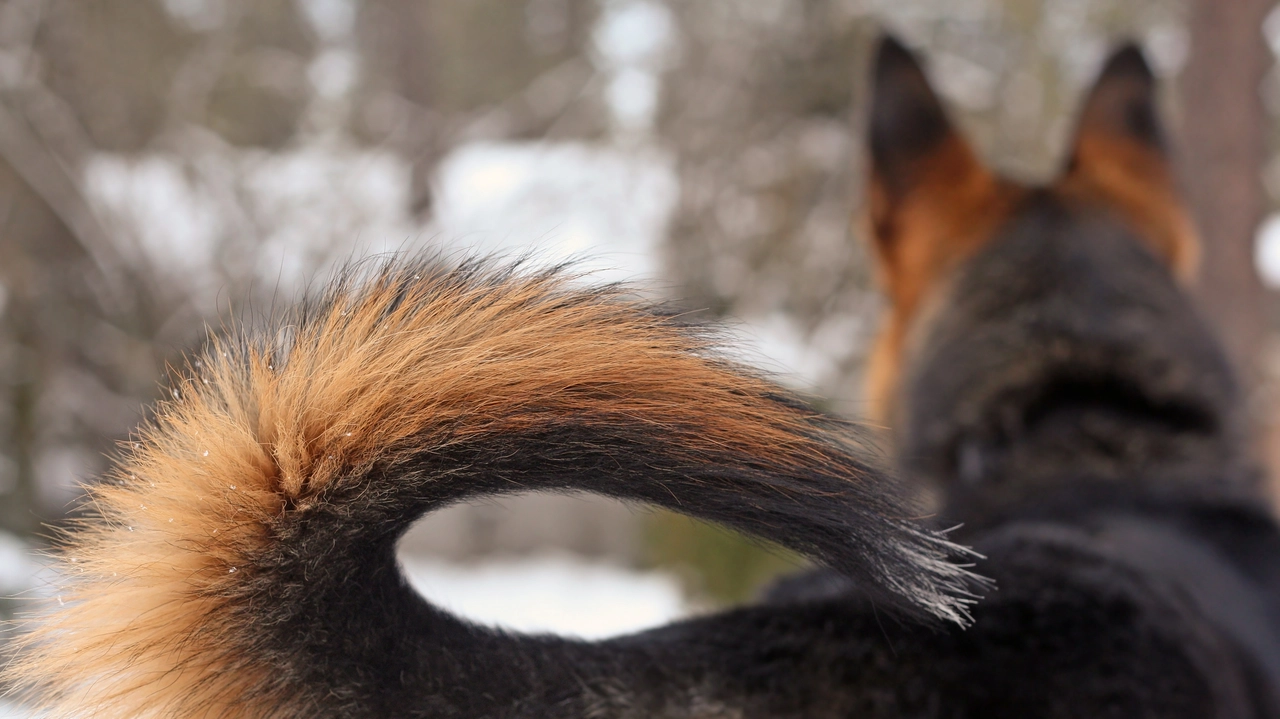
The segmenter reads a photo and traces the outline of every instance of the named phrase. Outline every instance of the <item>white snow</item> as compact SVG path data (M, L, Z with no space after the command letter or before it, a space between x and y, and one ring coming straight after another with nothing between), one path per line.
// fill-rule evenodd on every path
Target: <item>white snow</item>
M1259 228L1256 235L1254 253L1256 267L1263 282L1268 287L1274 289L1280 288L1280 213L1273 213L1265 219Z
M351 34L354 26L357 8L355 0L303 0L298 4L314 29L321 38L330 42L341 39Z
M674 30L674 22L670 10L661 3L648 0L631 0L629 1L604 3L604 13L594 32L595 48L607 64L626 65L652 65L662 62L669 47Z
M488 254L515 255L532 251L538 260L549 263L575 259L599 281L653 279L659 272L658 250L679 191L671 158L656 151L631 151L579 142L542 143L476 142L454 149L439 166L436 194L438 205L432 236L448 239L448 245Z
M30 545L12 533L0 531L0 595L11 596L26 591L32 586L35 576L41 570L41 565L32 554Z
M548 554L543 556L488 560L473 564L456 564L421 556L400 558L409 582L433 603L477 623L529 633L551 633L594 639L618 635L661 625L684 616L688 610L678 582L673 576L659 572L641 572L561 554Z
M636 133L642 138L651 129L657 108L660 87L659 74L672 59L670 51L674 36L674 22L670 10L662 4L648 0L623 0L603 3L604 11L594 31L595 64L610 76L604 97L613 114L616 128L624 133Z
M183 285L201 308L212 309L217 293L226 287L227 273L250 272L288 297L296 287L342 259L399 249L422 231L408 219L409 164L390 152L360 149L332 140L276 153L231 148L213 143L180 154L156 152L136 157L100 153L91 158L84 171L84 187L87 197L112 229L133 242L124 244L162 272L184 278Z

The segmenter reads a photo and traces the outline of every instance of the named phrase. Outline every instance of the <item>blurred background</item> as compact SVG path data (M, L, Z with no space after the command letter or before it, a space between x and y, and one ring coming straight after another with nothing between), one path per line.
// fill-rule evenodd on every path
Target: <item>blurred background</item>
M1079 96L1115 41L1132 38L1143 45L1165 85L1166 114L1179 148L1186 187L1207 239L1201 297L1244 372L1253 400L1259 452L1274 464L1280 317L1280 167L1274 151L1280 128L1280 15L1267 0L241 0L0 0L0 596L38 589L42 538L74 509L80 483L92 480L164 386L165 369L230 320L264 314L317 284L342 260L390 251L533 253L543 262L579 256L602 280L628 279L648 293L730 321L755 361L839 413L861 415L860 373L880 308L858 224L865 160L860 139L868 60L880 28L890 28L927 58L935 82L977 147L996 167L1023 179L1047 178L1057 169ZM422 591L481 620L595 636L659 622L699 607L740 600L793 560L709 526L593 498L519 497L445 512L420 524L401 546L404 563Z

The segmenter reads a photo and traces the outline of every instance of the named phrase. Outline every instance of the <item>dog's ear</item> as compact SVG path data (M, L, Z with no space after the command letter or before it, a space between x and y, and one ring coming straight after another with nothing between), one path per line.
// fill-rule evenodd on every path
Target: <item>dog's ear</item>
M974 152L952 124L919 63L905 47L890 36L881 41L875 57L869 122L870 172L867 209L879 278L891 303L867 371L868 393L872 415L883 421L888 419L889 397L894 393L907 330L925 298L964 260L991 238L992 232L1007 213L1013 193L979 162Z
M897 237L895 218L910 205L948 202L948 188L969 174L983 171L970 147L956 131L916 58L894 37L884 36L875 55L869 126L869 144L871 155L871 197L870 210L877 247L883 260L893 256Z
M874 62L873 88L869 129L869 143L872 156L874 177L891 198L899 199L911 192L929 170L930 161L947 142L957 137L952 125L916 58L895 38L887 36L881 40Z
M1160 121L1157 100L1158 83L1140 48L1131 43L1118 48L1108 59L1082 106L1063 182L1116 206L1136 227L1142 236L1184 279L1193 273L1199 256L1199 242L1178 190L1166 135Z
M1075 170L1080 163L1106 162L1107 157L1089 155L1090 142L1127 143L1162 158L1166 155L1166 139L1158 118L1156 79L1139 47L1129 42L1116 50L1105 63L1081 110L1076 130L1069 170Z
M965 201L958 191L975 178L986 178L988 174L963 138L956 130L919 64L909 50L893 37L883 37L874 61L872 99L869 118L870 182L869 212L878 258L884 270L892 271L904 249L901 245L911 241L910 215L951 216L950 207Z

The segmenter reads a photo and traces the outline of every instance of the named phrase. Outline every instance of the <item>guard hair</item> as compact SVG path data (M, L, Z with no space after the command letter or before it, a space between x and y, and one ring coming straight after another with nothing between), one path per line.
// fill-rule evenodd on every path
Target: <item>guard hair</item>
M619 286L591 286L569 269L428 258L359 265L342 272L323 296L264 328L215 339L172 380L170 395L123 448L112 472L87 489L87 514L64 532L56 552L54 597L32 615L5 674L20 700L55 717L550 716L577 705L566 699L592 672L609 674L600 646L568 639L517 636L472 625L433 607L409 588L396 565L395 543L409 525L428 511L475 497L526 491L585 491L668 508L783 545L847 575L882 607L964 623L974 579L961 564L966 552L913 521L918 511L854 425L820 414L754 371L726 359L710 330L639 300ZM561 663L581 667L577 676L557 685L550 676ZM616 693L624 679L605 681Z

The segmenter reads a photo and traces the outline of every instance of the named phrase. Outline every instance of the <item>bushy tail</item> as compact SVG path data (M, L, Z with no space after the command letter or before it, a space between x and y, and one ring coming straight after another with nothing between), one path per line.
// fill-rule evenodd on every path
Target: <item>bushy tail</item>
M56 716L173 717L379 716L376 707L401 707L388 696L413 694L423 716L453 716L446 696L503 696L504 669L496 664L510 647L552 640L513 637L472 627L433 608L407 588L394 563L395 542L409 524L426 512L470 497L530 490L582 490L656 504L786 545L854 578L882 602L959 621L964 615L966 572L947 560L957 548L912 524L910 504L869 458L854 429L809 410L769 383L719 357L705 331L651 310L611 288L586 289L560 271L531 272L476 262L446 271L429 262L397 262L340 279L325 298L268 333L216 341L174 386L108 478L88 492L94 515L68 532L58 566L59 596L37 617L7 675L27 697ZM520 667L536 686L539 663L527 655Z

